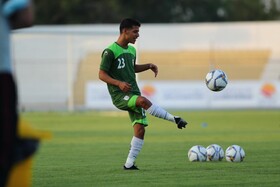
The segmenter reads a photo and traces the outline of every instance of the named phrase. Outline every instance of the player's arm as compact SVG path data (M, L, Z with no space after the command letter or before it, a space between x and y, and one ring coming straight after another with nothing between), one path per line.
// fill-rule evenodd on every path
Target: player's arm
M136 73L142 72L150 69L154 72L155 76L156 77L158 73L158 68L155 64L149 63L147 64L135 64L134 68Z
M100 69L99 72L99 79L107 83L108 84L114 85L118 87L124 92L129 92L127 91L131 90L131 85L129 83L117 80L118 79L113 79L112 77L108 75L106 71Z

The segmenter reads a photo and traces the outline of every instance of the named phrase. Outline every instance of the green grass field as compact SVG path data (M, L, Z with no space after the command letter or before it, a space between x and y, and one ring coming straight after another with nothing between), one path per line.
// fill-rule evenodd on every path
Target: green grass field
M126 112L94 112L60 113L23 113L22 116L30 122L34 128L51 131L54 138L42 142L39 150L35 156L33 167L33 187L77 187L110 186L114 187L121 186L169 186L247 186L280 186L280 162L279 158L280 148L280 111L273 110L269 111L259 110L243 111L189 111L171 112L185 118L189 123L188 128L181 130L177 129L175 124L148 115L150 124L146 130L145 143L136 164L140 169L139 171L124 171L122 167L127 156L130 142L133 133L128 116ZM213 143L221 145L224 150L230 145L237 144L243 147L246 153L245 161L241 163L230 163L225 160L218 162L205 162L197 163L188 161L187 154L190 147L197 144L207 146Z

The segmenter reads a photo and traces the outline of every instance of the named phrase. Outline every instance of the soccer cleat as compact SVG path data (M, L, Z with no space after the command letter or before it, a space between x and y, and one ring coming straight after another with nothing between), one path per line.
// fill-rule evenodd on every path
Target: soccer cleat
M188 123L180 117L176 116L177 117L173 117L175 118L175 122L176 122L178 128L180 129L185 128Z
M125 166L123 166L124 170L138 170L140 169L136 166L135 165L131 166L130 168L128 168Z

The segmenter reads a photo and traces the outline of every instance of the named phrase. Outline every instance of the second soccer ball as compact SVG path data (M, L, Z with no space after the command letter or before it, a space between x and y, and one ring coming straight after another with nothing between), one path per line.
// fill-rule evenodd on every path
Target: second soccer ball
M207 151L207 161L221 161L224 157L224 152L221 146L217 144L213 144L209 145L206 149Z

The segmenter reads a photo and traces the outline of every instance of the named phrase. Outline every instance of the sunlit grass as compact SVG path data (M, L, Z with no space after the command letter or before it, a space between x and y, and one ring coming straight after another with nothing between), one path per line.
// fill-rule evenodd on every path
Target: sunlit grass
M258 110L254 111L187 111L173 112L184 117L189 123L188 128L181 130L177 129L175 124L149 116L150 125L146 130L145 143L136 163L141 171L124 171L122 167L128 153L130 142L133 132L128 116L125 112L91 112L69 113L23 113L23 117L31 122L34 128L51 131L53 135L53 139L42 142L39 150L35 156L35 160L33 168L33 186L67 187L76 186L80 187L95 186L202 186L277 186L280 182L280 163L279 159L280 145L280 111L273 110L269 111ZM237 144L243 147L246 153L246 157L243 163L229 163L224 160L217 163L193 163L188 161L187 152L190 147L197 144L207 146L213 143L221 145L224 150L230 145Z

